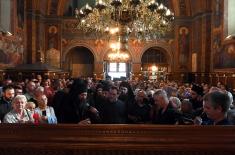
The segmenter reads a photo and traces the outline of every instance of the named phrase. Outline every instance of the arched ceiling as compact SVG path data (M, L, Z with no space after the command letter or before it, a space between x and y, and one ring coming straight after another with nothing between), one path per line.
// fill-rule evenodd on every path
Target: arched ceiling
M192 16L196 14L207 10L212 0L166 0L168 4L170 9L174 12L176 16ZM40 11L42 14L50 16L63 16L65 9L69 2L68 0L28 0L29 3L32 3L32 9L34 9Z

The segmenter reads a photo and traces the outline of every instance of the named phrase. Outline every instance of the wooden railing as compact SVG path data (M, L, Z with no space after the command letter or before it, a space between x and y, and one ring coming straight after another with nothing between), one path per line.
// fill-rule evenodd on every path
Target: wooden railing
M91 125L87 126L73 125L38 125L0 124L0 154L18 154L35 155L39 154L46 155L64 155L68 154L75 155L77 154L92 155L110 154L115 155L151 155L155 154L166 155L170 154L175 155L214 155L235 154L235 126L169 126L147 125Z
M189 73L183 72L178 72L170 73L167 75L169 80L173 80L184 83L186 82L191 83L193 82L198 83L206 83L210 85L215 85L219 82L221 82L226 85L230 88L235 88L235 71L232 70L228 71L218 71L217 69L217 72L212 72L208 73L202 72L193 72Z

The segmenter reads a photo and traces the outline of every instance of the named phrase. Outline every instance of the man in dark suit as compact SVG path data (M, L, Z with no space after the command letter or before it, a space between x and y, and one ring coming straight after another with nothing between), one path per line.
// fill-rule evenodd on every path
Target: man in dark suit
M102 118L102 122L106 124L122 124L126 123L127 119L127 110L125 105L123 101L118 100L118 88L113 86L113 87L110 88L108 97L108 101L104 104L101 116Z

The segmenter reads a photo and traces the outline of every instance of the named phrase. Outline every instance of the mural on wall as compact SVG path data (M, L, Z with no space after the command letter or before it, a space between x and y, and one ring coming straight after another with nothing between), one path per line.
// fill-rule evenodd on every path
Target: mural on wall
M24 48L22 42L21 43L22 38L18 36L15 38L9 38L1 36L0 37L0 57L1 55L0 62L0 68L9 67L13 67L15 66L23 63L23 54Z
M46 52L46 62L52 66L56 67L60 67L60 51L58 49L58 28L56 26L52 25L50 27L49 25L48 32L48 48Z
M25 0L17 0L17 13L18 27L22 29L24 28L24 8Z
M58 31L57 27L53 25L54 26L50 26L48 30L48 35L49 33L48 40L48 49L50 49L55 48L56 50L57 46L57 41L58 35Z
M225 44L216 54L215 52L214 64L214 68L217 69L218 69L235 68L235 41L234 41L231 43Z
M56 67L58 67L59 69L60 65L60 52L58 50L54 49L51 49L47 51L47 59L50 65Z
M221 39L220 34L218 34L214 36L213 45L212 43L212 48L214 52L213 56L214 56L213 60L214 64L214 67L217 68L221 65L219 64L221 60L220 59L222 58L219 57L221 50L220 52L221 46Z
M179 65L180 69L188 69L188 61L190 48L189 43L190 43L189 38L189 29L186 27L180 27L179 30Z
M215 9L214 7L215 12L214 10L214 16L213 14L214 18L214 27L216 28L220 27L221 23L222 11L221 7L222 9L222 1L220 0L216 0L215 3L215 7L214 5Z

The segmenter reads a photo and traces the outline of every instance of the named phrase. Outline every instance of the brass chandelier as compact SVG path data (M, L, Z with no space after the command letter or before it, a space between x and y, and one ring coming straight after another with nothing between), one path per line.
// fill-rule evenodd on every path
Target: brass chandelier
M120 42L123 43L123 39L128 41L128 37L132 34L135 39L142 40L150 40L159 38L165 35L167 31L171 30L171 24L174 19L174 15L161 1L151 0L97 0L93 9L87 4L79 10L80 9L75 9L75 15L77 19L79 19L78 29L79 29L86 33L91 33L96 35L100 39L104 37L110 36L112 34L112 29L118 29L117 33L119 37Z
M112 50L113 51L109 52L108 57L109 61L114 62L124 62L128 61L130 57L128 53L129 52L127 52L124 50L120 50L121 46L120 42L118 42L110 44L110 46Z

